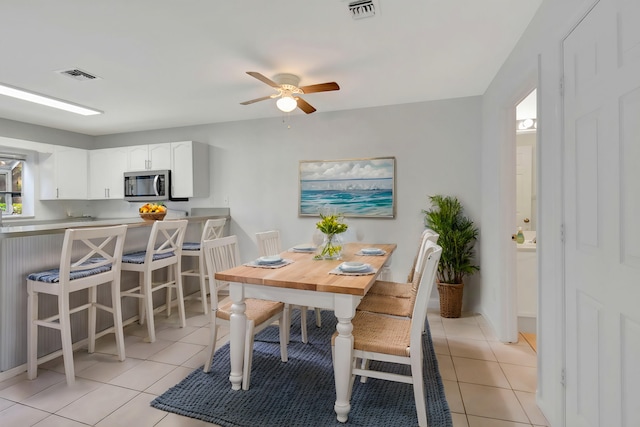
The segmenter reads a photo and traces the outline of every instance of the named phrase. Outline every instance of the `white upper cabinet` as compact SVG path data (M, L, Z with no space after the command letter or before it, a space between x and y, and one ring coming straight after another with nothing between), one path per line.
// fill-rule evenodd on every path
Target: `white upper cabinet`
M88 195L87 150L70 147L60 146L53 146L53 152L49 153L39 153L40 191L40 196L41 200L53 200L57 199L76 200L86 200Z
M171 170L171 198L184 199L195 197L209 197L209 145L190 141L91 150L60 146L52 146L39 154L40 194L41 200L54 200L58 199L81 200L124 199L124 173L128 171Z
M191 141L171 142L171 194L173 198L205 197L209 197L209 145Z
M129 151L127 147L112 148L93 150L89 150L89 199L124 199L124 183L123 179L124 173L128 166L128 158Z
M159 170L170 169L171 167L171 143L163 143L161 144L156 144L132 146L128 147L128 164L127 171Z

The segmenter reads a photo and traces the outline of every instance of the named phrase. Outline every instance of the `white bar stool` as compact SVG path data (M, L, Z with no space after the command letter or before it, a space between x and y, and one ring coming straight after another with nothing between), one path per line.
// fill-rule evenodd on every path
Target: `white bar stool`
M182 257L197 257L198 268L186 270L181 273L183 277L198 277L200 285L200 297L202 304L204 314L208 314L207 299L207 287L206 280L208 279L206 271L206 265L202 251L203 241L208 240L216 239L223 236L226 218L221 218L217 219L210 219L205 222L202 233L200 242L184 242L182 248Z
M181 274L181 264L182 246L188 220L172 220L168 221L154 221L146 250L123 254L122 259L122 271L133 271L139 273L139 286L120 292L120 297L133 297L139 299L139 320L142 325L146 319L150 343L155 341L154 313L153 302L153 292L166 288L166 302L164 307L159 307L156 311L166 309L170 315L171 294L170 289L175 287L177 294L177 301L181 327L185 327L186 323ZM153 282L153 271L169 267L166 281Z
M37 366L62 354L67 384L72 386L75 382L72 335L70 314L84 310L88 310L88 352L93 353L95 349L95 338L114 331L116 341L118 360L123 361L125 357L120 292L121 259L127 226L122 226L75 229L67 229L64 238L60 264L58 268L28 275L27 280L28 305L27 309L29 323L27 331L27 363L28 379L37 378ZM62 349L37 359L38 326L56 329L61 332ZM58 314L44 319L38 319L38 301L40 293L58 296ZM96 309L107 311L113 315L114 326L96 334ZM97 286L110 283L111 291L111 308L97 302ZM88 289L89 302L74 308L70 308L70 293Z

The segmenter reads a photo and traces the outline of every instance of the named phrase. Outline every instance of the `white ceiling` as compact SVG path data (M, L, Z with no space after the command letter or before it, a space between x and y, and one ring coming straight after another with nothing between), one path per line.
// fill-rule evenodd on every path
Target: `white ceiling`
M93 135L282 116L273 99L245 106L240 102L274 93L274 89L244 73L255 70L270 78L284 72L298 74L302 85L336 81L341 91L303 95L305 100L322 112L482 95L539 7L542 0L375 0L376 14L373 18L353 20L345 0L55 0L0 0L0 82L104 111L100 116L82 116L0 96L0 117ZM75 67L102 78L94 81L77 81L56 72ZM305 114L296 109L292 114Z

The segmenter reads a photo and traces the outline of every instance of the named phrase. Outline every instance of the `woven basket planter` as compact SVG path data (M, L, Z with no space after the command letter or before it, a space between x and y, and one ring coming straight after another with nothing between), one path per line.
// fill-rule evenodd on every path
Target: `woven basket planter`
M437 285L440 298L440 316L446 318L457 318L461 317L461 313L464 284L453 284L439 283Z

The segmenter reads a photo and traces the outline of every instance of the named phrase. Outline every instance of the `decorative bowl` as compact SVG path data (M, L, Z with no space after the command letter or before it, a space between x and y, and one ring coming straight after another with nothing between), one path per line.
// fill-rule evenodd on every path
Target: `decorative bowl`
M146 221L150 221L163 220L166 215L166 212L157 212L155 213L139 213L140 217L144 220Z

